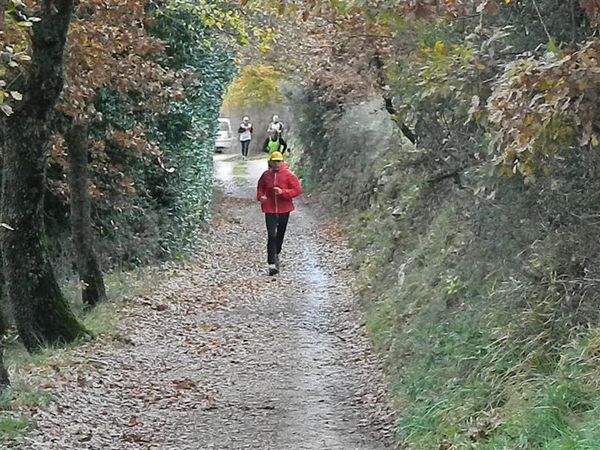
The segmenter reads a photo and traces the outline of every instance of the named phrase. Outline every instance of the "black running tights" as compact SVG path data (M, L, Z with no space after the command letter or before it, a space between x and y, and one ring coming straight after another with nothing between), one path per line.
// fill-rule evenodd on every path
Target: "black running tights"
M290 213L280 214L274 214L266 213L265 216L268 235L267 250L268 264L275 264L276 260L276 257L281 251Z

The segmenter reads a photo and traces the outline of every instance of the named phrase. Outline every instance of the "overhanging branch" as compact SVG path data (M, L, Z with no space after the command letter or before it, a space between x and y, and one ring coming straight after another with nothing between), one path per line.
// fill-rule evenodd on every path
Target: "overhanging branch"
M412 144L416 144L417 140L417 136L414 133L401 119L400 115L395 107L393 103L393 97L389 89L388 82L387 84L384 69L384 64L380 55L376 50L372 60L372 64L375 69L376 81L377 85L382 93L386 110L390 115L393 121L398 127L403 134Z

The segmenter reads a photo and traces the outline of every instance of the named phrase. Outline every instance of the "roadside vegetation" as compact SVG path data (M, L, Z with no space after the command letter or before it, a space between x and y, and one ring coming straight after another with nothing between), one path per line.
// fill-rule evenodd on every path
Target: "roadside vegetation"
M2 8L0 63L0 124L2 164L0 240L3 309L0 332L9 348L6 362L0 361L0 388L4 393L0 434L23 433L30 425L10 413L10 402L36 406L53 400L37 387L8 379L30 363L10 351L17 345L38 358L111 331L111 284L103 275L185 257L196 244L197 230L205 226L210 212L213 140L222 101L233 116L250 115L258 128L276 111L290 127L291 159L307 190L313 190L348 223L372 340L384 359L398 414L396 432L399 445L419 449L596 449L600 440L600 388L597 374L600 355L599 170L600 4L594 0L453 0L285 1L279 0L134 2L6 1Z
M198 242L198 229L207 225L212 193L212 153L218 114L224 92L237 70L233 60L237 45L252 38L251 21L244 25L239 19L240 10L206 2L160 2L149 5L144 2L77 2L67 1L4 2L1 9L0 124L2 156L1 253L3 265L0 294L3 300L0 326L7 359L0 363L0 389L2 396L0 435L29 430L29 426L10 411L26 404L35 407L52 400L41 387L28 384L28 370L35 365L69 364L60 357L65 347L112 333L122 299L138 294L133 279L163 263L189 255Z
M294 146L305 149L295 166L305 182L344 217L351 234L361 280L358 287L368 310L368 326L374 343L384 357L397 408L397 439L403 446L420 449L594 449L600 441L600 392L597 374L600 328L598 282L598 160L597 75L596 2L520 1L446 2L446 7L434 7L423 2L378 2L376 10L347 5L331 14L337 18L331 22L309 9L305 21L333 41L347 43L334 49L322 45L318 50L328 55L304 87L290 94L296 129Z

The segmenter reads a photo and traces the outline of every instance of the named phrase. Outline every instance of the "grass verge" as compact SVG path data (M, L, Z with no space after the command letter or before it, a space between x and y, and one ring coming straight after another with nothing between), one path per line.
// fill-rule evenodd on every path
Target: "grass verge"
M508 183L497 194L501 200L489 206L468 193L446 185L435 189L408 172L386 174L388 180L368 209L356 215L350 228L360 291L368 306L367 326L374 343L387 362L387 371L398 410L397 441L413 449L436 449L524 450L528 449L579 450L600 449L600 325L596 305L598 297L590 275L581 275L579 260L592 261L595 250L588 240L587 248L577 242L597 229L550 230L541 226L530 208L536 192L526 193Z
M30 371L41 370L59 370L74 363L70 350L78 346L79 342L60 347L48 346L41 351L33 354L28 353L16 340L16 336L8 337L4 361L10 374L11 384L0 398L0 442L7 441L29 431L34 426L18 411L35 409L46 406L54 401L53 395L42 387L32 385L28 377ZM129 298L150 294L164 277L163 272L164 268L154 267L146 267L130 272L111 273L105 276L108 301L98 305L91 310L86 310L81 302L79 289L77 283L65 283L63 290L74 311L87 329L98 338L116 336L120 307Z

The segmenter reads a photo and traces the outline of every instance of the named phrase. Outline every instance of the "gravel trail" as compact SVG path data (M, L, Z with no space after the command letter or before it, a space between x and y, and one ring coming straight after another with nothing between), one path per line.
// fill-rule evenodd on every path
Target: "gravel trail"
M392 449L393 416L377 359L372 355L364 331L364 318L351 289L350 252L336 224L315 216L303 200L297 201L297 211L292 213L282 255L282 273L274 278L266 275L266 233L263 216L253 198L255 182L265 166L264 159L241 162L226 155L217 155L215 169L217 189L215 215L206 246L196 259L169 271L155 291L122 303L118 332L55 356L70 361L66 368L51 364L29 370L29 380L45 389L56 400L48 405L21 411L35 423L35 429L26 436L5 441L6 448L37 449L168 449L377 450Z

